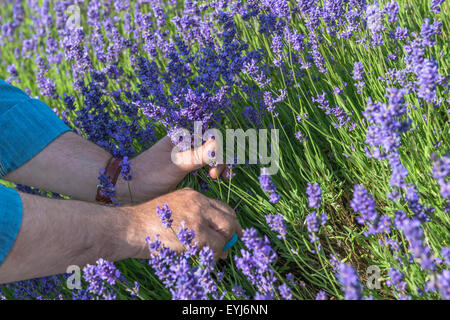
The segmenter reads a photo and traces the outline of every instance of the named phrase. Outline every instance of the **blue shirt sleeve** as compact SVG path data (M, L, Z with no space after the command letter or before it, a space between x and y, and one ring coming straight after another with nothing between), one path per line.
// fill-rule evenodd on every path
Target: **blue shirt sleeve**
M22 219L22 204L20 196L16 190L0 185L0 264L2 264L10 251L14 243L20 228Z
M53 111L49 106L37 99L33 99L21 90L8 84L0 79L0 179L7 174L23 165L42 150L52 141L60 135L70 129ZM22 205L20 196L15 190L0 186L0 264L3 262L13 245L17 236L20 227L22 216Z
M21 90L8 84L0 79L0 178L10 172L20 167L42 150L52 141L61 134L71 129L55 114L51 108L41 101L37 99L31 99Z

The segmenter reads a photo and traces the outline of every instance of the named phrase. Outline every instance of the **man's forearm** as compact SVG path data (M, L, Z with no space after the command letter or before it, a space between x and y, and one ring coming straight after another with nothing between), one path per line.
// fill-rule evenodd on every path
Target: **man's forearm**
M78 200L94 202L96 197L99 173L101 168L105 168L112 155L102 148L72 132L68 132L57 138L33 158L19 168L5 176L5 180L63 194ZM134 174L133 181L125 181L120 175L116 185L116 199L124 205L134 203L141 203L155 198L173 190L188 173L200 168L208 163L210 152L216 148L215 141L211 140L198 148L179 153L181 163L177 164L172 162L173 145L170 138L166 136L149 149L132 159L132 170ZM221 175L226 167L222 166L210 168L209 174L214 178Z
M21 193L23 212L21 228L12 249L0 267L0 283L4 283L56 274L66 272L68 265L77 265L81 267L88 263L93 263L100 257L113 261L120 260L137 255L136 250L128 244L130 216L129 212L124 208L115 208L78 201L66 200L55 200Z
M66 272L68 266L75 265L82 267L88 263L92 264L100 258L116 261L132 257L144 259L149 257L149 248L145 238L158 235L165 246L180 253L185 249L171 228L164 228L157 213L157 207L167 203L172 213L172 227L178 229L184 221L187 227L193 231L198 248L207 246L213 250L216 258L225 257L224 246L235 233L242 238L242 229L232 208L216 200L208 198L192 189L185 188L164 195L139 205L119 207L111 207L73 200L57 200L26 194L20 194L22 201L22 221L19 233L12 248L0 267L0 283L10 282L62 273Z
M75 199L86 201L95 201L99 173L100 169L105 167L111 156L107 151L91 142L86 140L72 132L67 132L56 139L38 154L22 166L4 177L4 179L13 182L43 189L70 196ZM119 200L128 199L127 190L117 190Z

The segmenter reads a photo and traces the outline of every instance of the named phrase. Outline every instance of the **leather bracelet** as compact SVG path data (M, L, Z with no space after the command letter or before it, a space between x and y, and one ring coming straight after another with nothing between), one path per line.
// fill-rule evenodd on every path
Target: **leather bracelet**
M116 158L112 157L108 162L108 163L105 169L105 175L110 179L112 184L115 186L117 182L119 175L121 171L121 167L120 164L122 160L121 158ZM104 195L104 191L100 185L99 184L97 188L96 201L106 204L111 204L112 202L110 198L108 196Z

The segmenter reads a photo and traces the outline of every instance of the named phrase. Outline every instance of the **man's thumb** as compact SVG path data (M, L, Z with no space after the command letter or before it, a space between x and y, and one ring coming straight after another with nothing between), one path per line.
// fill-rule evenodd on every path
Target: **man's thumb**
M210 139L201 146L194 149L187 150L176 154L176 164L179 168L188 172L198 169L204 166L213 162L214 160L217 147L216 141L214 139Z

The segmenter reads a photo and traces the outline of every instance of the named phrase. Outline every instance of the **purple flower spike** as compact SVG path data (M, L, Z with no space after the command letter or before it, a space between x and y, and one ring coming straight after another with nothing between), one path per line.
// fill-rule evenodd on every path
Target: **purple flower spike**
M316 298L316 300L328 300L326 294L323 290L321 290L317 293Z
M308 183L307 189L306 192L308 196L308 204L310 208L319 208L321 205L321 198L322 192L318 183L313 183L315 184Z
M285 220L283 216L279 214L275 215L266 215L265 217L268 224L270 228L274 231L278 233L277 237L280 239L285 239L287 234L285 222Z
M261 168L261 174L259 177L259 181L262 188L268 195L269 193L270 200L268 201L272 203L276 203L280 200L280 196L276 193L276 187L274 183L272 181L271 176L267 174L265 168Z
M133 177L133 172L131 168L132 162L128 160L128 157L124 157L120 164L121 168L121 174L122 178L126 181L131 181Z
M347 300L362 300L363 296L362 295L362 291L358 276L356 270L349 264L341 263L339 267L339 272L337 277L341 285L344 292L344 298Z
M172 226L173 220L172 218L171 220L172 214L172 213L170 209L169 208L168 204L163 204L162 208L159 206L157 206L157 213L161 220L164 227L169 228Z

